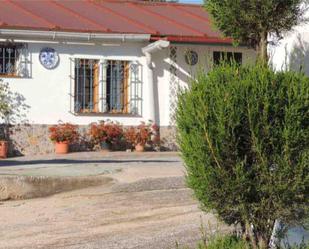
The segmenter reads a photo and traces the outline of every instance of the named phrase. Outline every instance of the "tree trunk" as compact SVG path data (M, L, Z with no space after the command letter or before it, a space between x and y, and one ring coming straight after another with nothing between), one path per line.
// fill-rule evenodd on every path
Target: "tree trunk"
M269 240L263 237L264 236L259 236L258 239L258 248L261 249L266 249L268 248Z
M253 233L252 225L248 222L246 222L245 229L246 240L249 241L250 241L250 242L253 247L253 249L256 249L257 248L257 244Z
M266 32L262 32L258 47L258 55L260 62L266 65L268 64L268 59L267 48L268 42L267 37L268 39L268 33Z
M272 230L274 229L270 228L272 229L258 230L260 229L256 230L253 231L254 235L254 239L255 245L253 245L253 248L264 249L265 249L269 248L272 236ZM274 222L271 223L274 224Z

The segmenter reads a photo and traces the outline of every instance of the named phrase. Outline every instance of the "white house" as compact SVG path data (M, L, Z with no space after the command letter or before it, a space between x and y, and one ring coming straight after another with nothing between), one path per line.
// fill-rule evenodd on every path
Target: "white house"
M309 76L309 25L308 21L305 21L294 27L289 31L284 34L284 38L278 42L273 46L270 45L270 58L273 65L275 69L279 70L286 69L292 69L297 71L301 70ZM306 11L305 18L308 19L309 15L309 11Z
M219 32L213 29L209 16L201 6L175 3L154 3L134 0L71 1L5 0L0 3L0 78L9 83L11 90L20 94L25 98L25 102L29 107L27 111L27 124L14 128L11 138L14 142L15 151L24 154L49 152L52 148L48 138L47 129L48 125L57 123L59 120L84 126L105 119L118 121L124 125L137 125L142 121L153 120L160 126L161 138L166 142L162 145L171 149L174 145L173 117L176 105L176 96L178 88L186 85L198 70L208 70L218 59L221 52L227 52L228 56L234 54L237 59L243 63L254 60L255 52L245 47L233 47L230 39L223 38Z

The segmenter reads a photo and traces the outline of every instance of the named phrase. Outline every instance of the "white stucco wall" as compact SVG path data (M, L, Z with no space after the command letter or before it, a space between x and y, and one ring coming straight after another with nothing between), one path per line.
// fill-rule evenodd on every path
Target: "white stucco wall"
M100 44L70 44L54 42L33 42L28 41L28 47L32 63L32 78L3 78L4 81L9 83L11 90L22 94L26 99L26 104L30 106L27 115L27 119L30 124L55 124L60 120L64 122L71 122L75 124L86 125L90 123L105 119L111 119L120 122L125 125L137 125L143 120L148 120L149 114L148 101L147 103L148 94L147 69L145 56L142 53L141 48L147 45L146 43L138 43ZM85 115L81 116L70 113L70 58L81 58L105 60L126 60L138 62L142 65L143 75L143 100L142 117L114 116L105 114L93 115ZM243 62L246 63L255 59L255 53L251 50L245 48L223 47L208 45L200 45L170 44L177 47L177 56L176 60L177 76L176 83L180 86L186 85L189 80L199 69L208 71L212 62L212 51L238 51L243 53ZM153 55L154 66L155 100L157 113L156 122L162 126L166 126L170 125L170 118L171 110L170 105L172 97L170 93L170 62L169 53L170 49L168 48ZM56 69L50 70L44 68L39 61L39 52L44 47L53 47L59 54L60 58L60 62ZM188 66L185 61L185 52L190 49L197 51L199 55L199 63L195 66Z
M200 71L208 72L213 64L213 51L232 52L241 52L243 55L243 63L251 63L255 61L256 53L252 50L245 47L222 46L208 45L184 44L171 44L170 46L177 47L176 66L177 71L176 72L177 77L176 87L181 87L186 86L195 75ZM172 110L171 103L175 97L171 93L171 79L170 68L171 60L169 57L170 49L165 49L152 56L155 66L154 74L155 78L155 83L159 93L157 107L157 115L156 120L163 126L171 125L171 120L170 118ZM185 53L189 50L193 50L197 52L199 56L199 62L194 66L188 65L185 61Z
M4 81L9 83L10 89L23 95L26 99L26 104L30 106L27 116L29 124L52 124L56 123L60 120L64 122L71 122L77 124L83 125L109 118L120 122L126 125L134 125L139 124L142 118L117 117L100 114L96 116L88 115L73 115L70 111L70 76L71 64L70 59L75 58L82 58L104 60L125 60L137 62L142 65L143 74L145 75L145 59L141 51L141 47L147 44L117 44L95 45L52 43L38 43L28 42L28 49L31 56L32 64L32 78L3 78ZM45 47L52 47L58 52L60 59L59 65L54 69L50 70L46 69L40 64L39 57L39 51ZM147 99L147 87L144 83L143 90L143 97ZM147 107L143 111L143 116L147 117Z
M299 70L301 65L302 70L309 76L309 23L307 22L294 27L291 31L287 32L283 35L283 39L273 45L269 45L269 51L270 61L273 66L276 70L283 70L288 69ZM305 17L309 18L309 10Z

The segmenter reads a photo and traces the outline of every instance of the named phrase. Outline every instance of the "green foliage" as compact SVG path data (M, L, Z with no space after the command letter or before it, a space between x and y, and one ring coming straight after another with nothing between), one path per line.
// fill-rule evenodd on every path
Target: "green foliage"
M8 100L8 96L10 93L9 88L7 83L4 83L1 79L0 82L0 118L4 119L7 115L11 112L10 103Z
M196 249L252 249L252 246L247 242L246 241L231 235L228 235L224 236L218 236L214 237L209 241L205 244L206 243L200 243L197 247ZM309 249L309 245L301 244L303 245L295 246L289 246L281 248L279 249Z
M198 245L197 249L251 249L250 245L245 241L238 238L234 236L215 236L217 237L213 237L209 242L208 240L207 244L202 243Z
M0 132L0 139L8 139L10 134L8 125L12 124L26 122L26 115L27 111L30 107L26 103L25 97L17 92L12 92L9 87L9 84L0 79L0 120L1 125Z
M208 74L200 74L188 90L180 94L177 115L178 141L187 170L187 185L192 188L203 209L207 211L214 210L222 220L229 224L240 224L243 230L252 240L252 244L269 242L275 220L279 219L285 224L301 224L308 213L309 195L309 80L305 75L292 72L284 72L276 73L266 67L259 65L245 66L240 68L234 65L220 65Z
M267 50L267 35L271 33L273 37L281 38L283 32L288 31L295 25L302 21L305 8L305 2L309 2L306 0L205 0L205 6L206 8L213 18L214 24L225 36L233 38L235 42L244 43L256 49L265 50L260 52L261 57Z

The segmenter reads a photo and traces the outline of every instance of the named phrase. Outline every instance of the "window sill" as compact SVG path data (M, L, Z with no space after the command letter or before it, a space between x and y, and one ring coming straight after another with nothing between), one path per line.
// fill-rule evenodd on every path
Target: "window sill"
M95 112L97 113L91 112L86 112L88 113L84 112L86 113L72 113L76 116L87 116L85 117L89 116L94 117L96 116L101 117L124 117L139 118L143 116L136 114L138 115L127 113L103 113Z
M1 75L0 73L0 78L15 78L20 79L23 77L16 75Z

